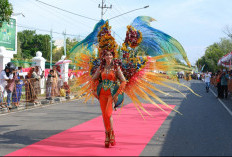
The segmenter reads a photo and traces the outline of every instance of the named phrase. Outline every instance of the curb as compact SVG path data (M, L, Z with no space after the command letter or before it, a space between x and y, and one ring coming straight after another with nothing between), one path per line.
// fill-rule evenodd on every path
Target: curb
M14 106L13 107L12 109L4 108L0 109L0 115L3 114L14 112L25 110L29 109L36 108L52 104L57 104L70 101L71 100L77 100L79 99L74 96L70 96L69 98L61 97L57 97L52 100L43 99L39 100L39 103L21 103L18 107ZM75 98L77 99L74 99Z

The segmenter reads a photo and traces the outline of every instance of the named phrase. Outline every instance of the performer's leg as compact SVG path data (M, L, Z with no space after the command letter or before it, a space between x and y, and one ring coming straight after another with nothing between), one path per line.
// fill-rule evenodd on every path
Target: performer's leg
M110 126L113 131L113 119L111 115L110 120Z
M113 119L111 115L110 120L111 127L110 136L110 143L112 146L116 145L115 136L113 126Z
M108 100L108 96L100 94L99 101L100 101L100 105L102 113L103 120L106 132L105 130L105 135L106 133L105 142L105 147L107 147L108 149L110 142L110 133L107 129L108 123L107 125L108 121L106 117L106 111L105 113L106 109Z
M113 110L113 109L112 105L113 101L111 94L109 97L108 95L108 100L107 105L105 111L106 121L105 125L106 123L106 130L109 131L111 130L111 125L114 125L110 123L112 122L110 120Z
M113 129L113 120L112 116L113 108L113 99L111 95L110 95L107 103L106 112L105 110L106 114L106 130L111 133L109 135L110 139L110 143L113 147L116 143L115 140L115 137Z
M105 112L107 104L108 99L107 96L103 95L100 94L99 99L101 109L102 113L103 120L105 128L105 130L107 130L106 127L106 119Z

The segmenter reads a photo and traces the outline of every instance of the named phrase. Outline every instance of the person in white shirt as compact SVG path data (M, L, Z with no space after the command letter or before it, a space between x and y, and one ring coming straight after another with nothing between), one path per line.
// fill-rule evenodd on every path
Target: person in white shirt
M5 88L7 84L7 82L9 79L13 79L13 75L10 71L10 67L6 66L4 71L3 69L0 74L0 102L1 106L5 107L4 106L3 104L2 104L5 91L6 91L6 88ZM8 108L10 105L11 104L8 104ZM9 97L10 97L10 95L6 95Z
M204 80L206 84L206 92L208 93L209 92L210 80L211 76L208 71L207 71L204 77Z

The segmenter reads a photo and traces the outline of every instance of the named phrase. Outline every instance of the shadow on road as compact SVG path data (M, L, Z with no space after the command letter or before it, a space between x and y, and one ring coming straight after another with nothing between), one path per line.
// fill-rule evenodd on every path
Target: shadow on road
M232 118L217 100L212 93L206 93L204 84L200 81L192 80L191 84L191 88L197 93L203 97L198 97L188 91L187 99L183 99L180 105L175 108L184 115L182 116L172 112L170 115L171 118L165 121L162 126L156 134L152 139L150 143L154 146L158 145L162 147L159 156L217 156L232 155L232 122Z

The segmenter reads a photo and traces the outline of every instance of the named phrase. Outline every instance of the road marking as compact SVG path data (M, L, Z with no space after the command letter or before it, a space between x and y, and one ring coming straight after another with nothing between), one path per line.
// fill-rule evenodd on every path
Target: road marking
M218 100L228 112L232 117L232 111L222 102L220 98L218 98ZM217 97L216 93L211 89L209 90Z

